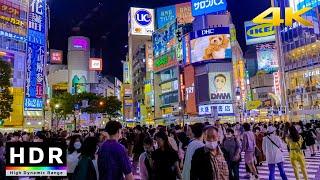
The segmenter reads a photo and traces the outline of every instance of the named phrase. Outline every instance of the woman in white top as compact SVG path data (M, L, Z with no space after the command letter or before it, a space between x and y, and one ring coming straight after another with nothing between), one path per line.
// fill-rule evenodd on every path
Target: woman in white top
M69 180L71 178L72 178L74 171L78 163L81 150L82 142L81 136L79 135L73 135L72 137L71 135L70 142L68 147L67 160L67 170Z
M275 134L276 128L272 126L267 127L267 132L264 137L262 143L262 149L266 157L266 160L268 164L269 170L269 180L274 180L275 178L275 166L277 165L280 172L280 177L281 175L282 180L287 180L287 177L285 173L283 162L284 160L282 151L283 147L282 139Z

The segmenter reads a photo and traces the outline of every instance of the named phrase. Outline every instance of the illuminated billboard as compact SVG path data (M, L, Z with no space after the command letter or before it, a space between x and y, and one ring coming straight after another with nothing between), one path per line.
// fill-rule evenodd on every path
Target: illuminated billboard
M185 3L177 4L176 7L176 13L177 23L178 25L185 24L189 24L193 22L194 18L192 15L191 8L191 2L187 2Z
M176 54L174 50L171 51L171 52L161 56L157 58L155 58L154 65L154 71L157 72L167 68L173 66L177 64L176 58Z
M270 43L268 44L261 44L256 46L257 50L257 54L258 70L262 70L266 72L267 73L272 73L278 70L279 65L277 55L277 51L274 43Z
M166 25L165 27L154 32L152 37L153 39L153 45L154 57L158 57L168 52L174 47L176 40L176 35L177 25L175 21L171 23Z
M220 28L215 28L200 30L190 34L191 38L190 44L191 46L191 63L194 63L203 61L214 60L232 58L232 53L231 49L230 40L229 27L218 27Z
M89 61L89 70L92 71L102 71L102 68L103 64L102 66L103 63L101 58L90 58Z
M193 16L197 16L209 14L216 12L223 11L225 11L227 7L227 3L226 0L191 0L192 6L192 14Z
M62 64L63 58L63 51L59 50L51 49L50 52L50 63L53 64Z
M145 47L146 61L146 70L147 72L152 71L153 71L153 57L154 59L153 53L153 49L152 42L148 41L147 41L145 45L146 49Z
M44 74L44 65L46 58L46 40L45 36L46 30L45 26L46 10L46 0L29 0L29 16L28 20L29 28L27 53L26 72L25 94L24 109L27 111L32 110L39 111L43 110L43 102Z
M229 72L210 72L208 76L209 80L209 89L210 101L213 102L217 103L224 102L228 102L232 101L232 86L231 73Z
M184 72L185 90L185 99L186 107L185 112L188 114L196 114L197 112L196 102L195 87L195 70L193 66L191 65L184 67Z
M72 38L71 41L71 47L69 47L70 49L68 50L84 50L84 51L88 50L89 45L89 41L88 38L83 37L79 36L73 36L75 37L70 37Z
M155 22L154 11L153 9L139 8L131 7L130 10L131 15L130 16L130 24L131 34L134 35L142 35L151 36L154 31Z
M243 24L245 24L245 30L246 44L249 45L262 43L275 41L275 27L269 24L254 24L254 23L250 21L247 21Z
M212 104L208 105L199 105L199 115L207 115L216 116L213 114L217 113L218 116L230 116L234 115L233 106L233 104Z
M173 4L172 6L168 6L159 8L156 9L157 28L160 29L170 22L175 21L176 19L176 8Z
M28 6L27 2L19 2L12 0L1 0L0 3L0 21L1 19L0 26L0 36L4 36L8 38L14 39L20 41L26 41L27 39L26 34L27 36L27 31L28 25L27 18Z

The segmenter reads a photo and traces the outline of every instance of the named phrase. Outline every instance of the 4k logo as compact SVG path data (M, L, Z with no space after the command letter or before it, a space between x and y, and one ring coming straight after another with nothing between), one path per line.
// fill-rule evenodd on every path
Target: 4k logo
M302 9L294 13L292 8L285 8L285 19L281 19L280 14L280 7L271 7L260 14L253 19L252 22L256 24L271 24L274 26L280 26L281 23L283 23L287 26L292 26L293 22L293 20L300 23L305 26L313 26L312 22L309 21L301 17L303 14L312 9L313 8L307 7ZM272 14L272 18L265 18L270 14Z

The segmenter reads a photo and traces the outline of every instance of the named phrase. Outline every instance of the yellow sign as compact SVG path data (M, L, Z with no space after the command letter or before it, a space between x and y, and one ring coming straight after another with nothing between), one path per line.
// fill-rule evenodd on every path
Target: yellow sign
M313 8L307 7L306 7L302 9L295 12L293 12L293 8L288 7L286 8L285 9L285 19L281 19L280 12L280 7L270 7L270 8L266 10L257 16L251 21L256 24L271 24L274 26L280 26L281 23L283 23L287 26L292 26L294 20L300 23L305 26L313 26L312 22L309 21L301 17L303 14L312 9ZM272 14L272 18L271 19L267 18L266 17L270 14Z
M249 110L257 109L260 105L261 107L262 102L260 101L248 101L246 104L246 109Z

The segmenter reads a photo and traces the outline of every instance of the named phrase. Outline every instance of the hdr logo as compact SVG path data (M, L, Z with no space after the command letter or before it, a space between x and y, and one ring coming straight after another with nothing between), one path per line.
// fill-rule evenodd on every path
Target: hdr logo
M66 146L61 144L49 143L36 143L32 142L28 143L18 143L8 142L6 145L6 176L28 176L26 177L35 176L67 176L66 157Z
M142 26L147 26L151 23L152 19L152 15L151 14L148 10L144 9L141 9L137 11L135 15L135 19L138 24Z

